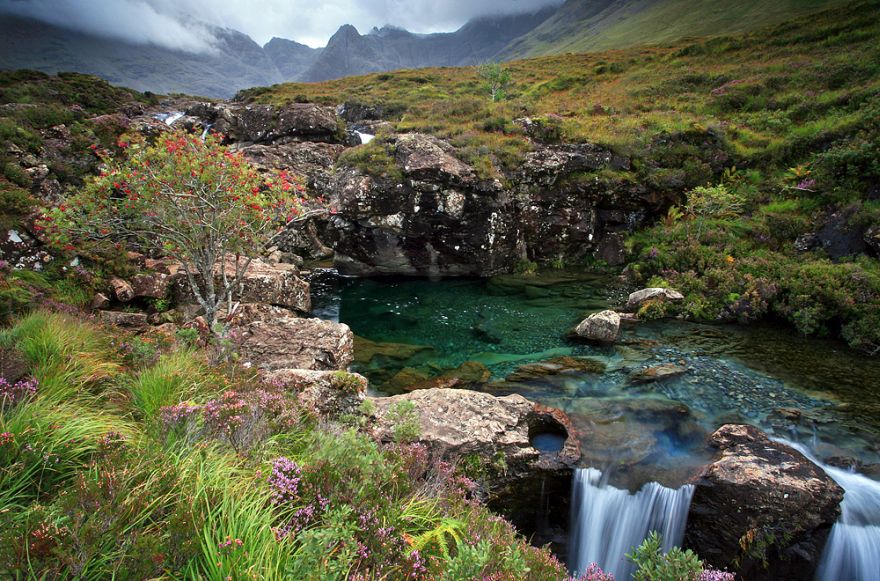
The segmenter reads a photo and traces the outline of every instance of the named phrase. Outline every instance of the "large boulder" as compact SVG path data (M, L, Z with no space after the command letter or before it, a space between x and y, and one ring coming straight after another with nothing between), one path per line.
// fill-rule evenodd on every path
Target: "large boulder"
M580 454L578 440L574 438L564 414L538 405L519 395L497 397L487 393L456 389L425 389L398 396L371 398L376 407L376 435L381 440L392 440L397 417L391 412L403 402L411 404L420 429L419 441L433 451L446 458L458 458L475 455L491 463L502 457L505 463L508 477L515 478L529 472L537 466L573 466ZM549 454L540 452L533 444L534 437L544 433L561 435L560 450Z
M840 515L840 505L844 492L825 472L799 452L784 444L772 441L757 428L744 425L724 425L710 437L710 444L719 450L715 461L708 465L695 482L696 486L686 528L685 545L694 550L714 567L736 569L743 578L751 580L812 579L830 529Z
M676 290L672 289L656 287L652 287L639 290L630 294L625 308L630 311L637 310L646 303L653 301L660 301L679 302L684 300L684 296Z
M311 309L310 287L308 283L299 277L299 270L293 264L266 262L255 258L250 263L242 278L242 291L238 299L245 303L264 303L291 309L301 313L309 313ZM183 303L194 303L195 299L186 274L181 271L174 276L174 292L176 300ZM223 289L223 265L218 264L215 268L215 285L217 289ZM234 262L230 260L225 265L227 277L234 276L236 270Z
M232 326L233 338L237 341L242 360L266 371L274 371L284 369L329 370L345 370L353 362L353 335L347 325L318 319L297 318L291 313L282 313L275 316L258 317L251 320L245 320Z
M551 541L554 530L565 530L568 525L570 488L573 468L580 456L579 441L566 415L559 410L538 405L519 395L496 397L486 393L457 389L427 389L388 398L370 398L376 408L375 434L380 440L393 440L396 424L401 421L413 421L418 425L420 433L418 440L434 456L473 467L479 466L489 506L505 516L539 545ZM402 405L410 405L412 417L403 419Z
M591 315L585 319L575 328L574 332L577 337L591 341L607 343L612 343L618 339L620 329L621 319L618 313L612 310L606 310Z

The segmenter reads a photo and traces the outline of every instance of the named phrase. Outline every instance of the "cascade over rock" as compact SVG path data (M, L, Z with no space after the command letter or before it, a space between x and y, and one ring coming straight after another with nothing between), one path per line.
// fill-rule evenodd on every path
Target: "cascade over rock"
M786 580L812 579L831 528L840 514L844 490L818 466L800 452L787 445L773 441L757 428L744 425L724 425L710 437L710 444L719 450L716 460L707 466L696 481L685 537L685 546L692 549L714 567L735 569L746 579Z

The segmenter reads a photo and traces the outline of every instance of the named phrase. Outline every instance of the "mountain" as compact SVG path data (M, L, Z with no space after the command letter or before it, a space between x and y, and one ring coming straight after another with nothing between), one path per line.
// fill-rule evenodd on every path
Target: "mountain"
M698 0L567 0L563 6L543 23L516 39L498 55L500 61L533 56L624 48L635 45L664 43L687 37L720 35L741 32L779 23L838 4L843 4L844 0Z
M270 40L263 48L267 56L274 64L285 80L299 79L301 73L312 66L323 50L317 49L286 39L275 37Z
M449 33L415 34L399 28L385 26L362 36L352 25L344 25L333 35L312 66L303 72L299 80L310 82L327 80L366 73L431 66L465 66L496 59L497 53L516 38L530 31L555 13L556 7L548 7L532 13L507 16L485 17L470 21L457 31Z
M239 89L259 85L270 85L284 80L281 74L261 47L245 34L229 29L213 29L216 48L214 52L201 54L172 50L152 45L140 45L82 33L51 25L35 20L5 15L0 19L0 69L28 68L50 73L68 71L96 74L115 84L139 90L165 94L176 92L215 97L229 97Z

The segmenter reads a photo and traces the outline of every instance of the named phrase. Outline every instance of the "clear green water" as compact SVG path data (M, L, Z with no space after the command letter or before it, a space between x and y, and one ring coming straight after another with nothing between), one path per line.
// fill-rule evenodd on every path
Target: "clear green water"
M500 395L519 393L536 401L566 410L578 431L587 464L616 473L616 484L634 487L649 479L673 486L689 478L709 454L704 445L706 435L726 421L750 422L777 434L814 444L820 456L869 465L877 463L880 433L880 361L859 356L836 342L804 339L787 330L770 327L709 326L668 320L624 328L620 342L605 348L568 341L565 334L586 315L621 302L623 292L616 278L581 274L557 274L528 279L503 277L486 280L348 279L320 273L312 282L315 315L347 323L357 336L382 344L380 349L360 347L355 368L369 377L373 391L385 394L400 370L433 378L467 362L479 362L491 372L491 379L478 388ZM606 365L604 374L573 372L503 381L520 366L563 356L592 358ZM671 362L689 368L683 376L646 385L635 384L630 377L637 370Z

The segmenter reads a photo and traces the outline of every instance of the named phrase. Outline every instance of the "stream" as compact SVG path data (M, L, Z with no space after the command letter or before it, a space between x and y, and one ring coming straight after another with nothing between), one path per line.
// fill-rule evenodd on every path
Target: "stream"
M782 325L710 325L668 320L625 325L616 345L600 346L570 341L565 335L586 315L625 302L626 290L614 276L559 272L529 278L506 276L484 279L344 279L331 270L317 272L312 280L314 315L348 324L357 337L353 369L369 377L374 394L398 394L402 378L431 378L467 370L469 378L482 374L476 388L498 395L519 393L534 401L565 410L582 438L583 466L574 483L574 498L594 499L577 509L592 515L584 526L573 524L574 556L578 561L598 555L614 562L620 550L584 539L585 530L596 525L600 508L615 507L617 516L602 515L606 521L624 520L623 506L639 512L659 497L674 498L676 518L687 511L681 487L712 457L705 445L706 437L724 423L750 423L779 438L799 443L847 489L880 491L876 483L880 469L880 361L862 356L836 341L803 338ZM680 374L656 381L638 381L640 374L659 366L673 366ZM630 523L628 531L618 531L621 546L636 542L650 523ZM856 469L859 483L846 487ZM607 566L627 573L626 565ZM571 362L589 362L580 368Z

